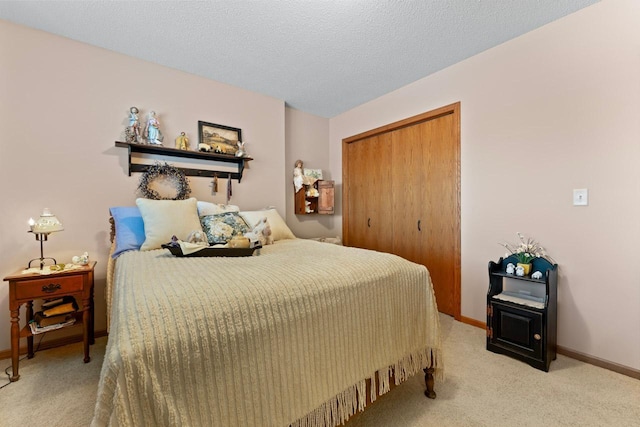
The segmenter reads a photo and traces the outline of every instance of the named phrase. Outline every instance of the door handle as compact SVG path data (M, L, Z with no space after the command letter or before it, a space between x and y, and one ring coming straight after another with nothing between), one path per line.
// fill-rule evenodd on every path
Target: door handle
M367 227L370 228L370 224L371 220L372 219L368 218L367 223Z
M418 231L421 231L421 220L418 220L417 225Z

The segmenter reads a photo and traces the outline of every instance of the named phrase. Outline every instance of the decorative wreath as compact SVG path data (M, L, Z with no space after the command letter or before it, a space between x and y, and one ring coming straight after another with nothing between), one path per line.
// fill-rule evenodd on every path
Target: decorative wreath
M157 162L148 167L141 177L138 188L138 193L144 197L149 199L160 200L184 200L188 198L191 192L188 180L183 171L167 163L162 164ZM161 197L159 193L149 187L152 182L159 178L163 178L174 185L177 194L172 198Z

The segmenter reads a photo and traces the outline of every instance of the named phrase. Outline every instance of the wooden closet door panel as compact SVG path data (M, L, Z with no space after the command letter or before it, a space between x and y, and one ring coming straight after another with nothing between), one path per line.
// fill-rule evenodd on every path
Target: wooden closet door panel
M343 160L345 163L343 168L348 171L348 175L343 178L344 207L346 224L344 236L345 240L345 244L356 247L367 248L366 235L367 237L366 222L362 222L362 218L367 209L368 200L366 196L366 165L361 160L364 154L365 144L350 143L344 145L344 152L346 155Z
M458 273L460 228L458 201L458 175L459 153L454 116L451 114L442 116L419 125L421 129L421 136L424 142L422 146L425 163L421 179L424 183L421 193L422 204L421 221L423 238L421 240L422 262L430 271L439 311L452 315L456 315L456 277Z
M393 180L392 195L392 204L395 220L393 224L393 253L416 263L424 263L421 246L422 232L418 230L418 222L421 218L422 204L422 195L425 185L422 172L425 166L424 149L425 140L422 129L418 124L391 132L393 152L392 173Z
M391 157L391 150L390 137L386 135L378 135L351 143L347 145L349 174L348 181L348 207L349 211L348 224L349 229L348 236L348 245L376 250L390 252L392 248L392 217L389 212L391 179L391 169L388 162Z

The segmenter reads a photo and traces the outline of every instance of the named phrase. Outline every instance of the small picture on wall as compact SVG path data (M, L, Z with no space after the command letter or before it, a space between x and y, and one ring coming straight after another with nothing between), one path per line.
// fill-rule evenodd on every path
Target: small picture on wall
M239 148L238 142L242 140L241 133L241 129L206 122L202 121L198 121L199 139L198 151L203 151L221 154L235 155Z
M315 181L316 180L322 180L323 178L323 174L322 169L304 169L304 175L307 177L311 178Z

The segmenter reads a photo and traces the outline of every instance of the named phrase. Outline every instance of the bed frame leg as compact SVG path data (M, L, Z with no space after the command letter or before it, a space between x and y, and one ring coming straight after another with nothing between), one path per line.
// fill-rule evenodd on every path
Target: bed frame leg
M436 398L436 394L434 390L434 368L426 368L424 369L425 375L425 382L427 390L425 392L425 396L431 399L435 399Z

